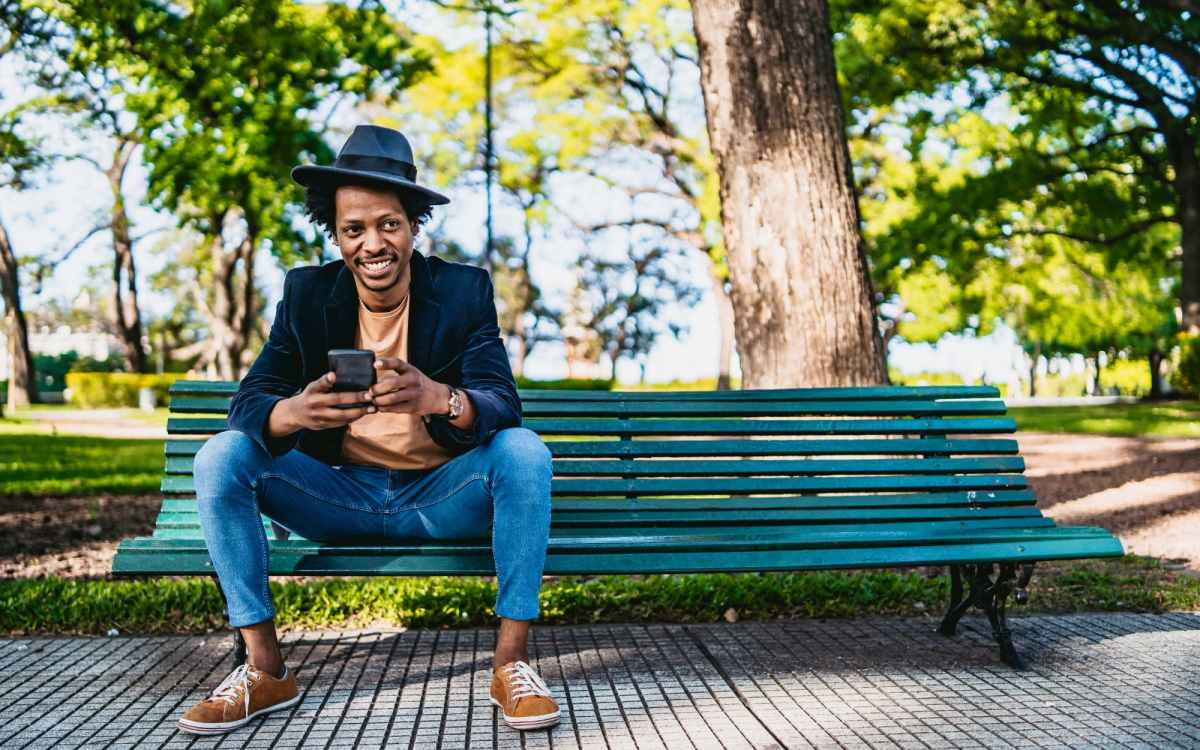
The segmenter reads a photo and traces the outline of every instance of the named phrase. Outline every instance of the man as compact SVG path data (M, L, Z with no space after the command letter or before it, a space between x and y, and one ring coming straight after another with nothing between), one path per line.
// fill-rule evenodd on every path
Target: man
M274 628L274 611L267 583L269 550L260 512L284 529L311 540L336 542L476 538L491 533L499 589L495 610L500 618L491 695L509 725L524 730L556 724L560 710L527 659L529 622L538 615L538 595L548 539L551 467L549 452L535 433L520 427L521 405L498 329L491 280L484 270L425 257L413 250L413 241L433 207L449 199L417 183L411 148L402 133L373 125L356 128L331 166L300 166L291 175L306 188L308 215L330 235L343 260L289 271L269 338L230 404L229 430L212 437L195 456L195 472L200 521L233 627L241 629L248 659L178 721L181 729L195 733L223 733L244 725L255 716L294 705L299 699L295 675L284 663ZM374 350L376 381L367 391L337 392L326 352L343 347Z

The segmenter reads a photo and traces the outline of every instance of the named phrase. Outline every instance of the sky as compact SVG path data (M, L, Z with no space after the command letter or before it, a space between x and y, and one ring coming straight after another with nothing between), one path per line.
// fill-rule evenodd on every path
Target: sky
M33 189L19 193L0 189L0 220L4 221L19 257L58 257L101 221L111 202L105 178L85 161L60 161L38 178ZM707 270L699 253L689 253L681 269L703 293L698 303L691 307L675 306L669 313L688 325L680 339L662 337L648 358L647 382L688 381L716 377L719 341L715 306L707 287ZM968 381L1008 382L1025 367L1012 332L1003 329L984 339L948 336L935 346L893 342L889 364L902 372L955 372ZM146 169L136 158L126 177L125 189L135 237L146 234L146 239L134 245L143 313L154 317L167 312L171 300L149 289L148 277L160 270L167 258L153 252L154 238L173 226L173 218L145 206ZM29 284L23 290L23 306L31 310L51 299L72 300L95 274L106 279L111 262L108 234L100 232L56 268L37 295ZM571 267L584 247L578 238L564 234L536 244L530 268L552 300L563 300L572 283ZM485 206L482 191L451 191L452 203L435 213L435 227L467 247L483 247ZM108 146L103 139L62 127L60 121L44 121L34 128L56 152L88 154L104 162ZM581 185L565 187L561 205L586 206L597 216L618 216L627 211L624 197L600 194ZM562 345L547 344L536 347L526 363L526 375L535 378L558 378L567 375ZM268 317L281 293L284 270L274 263L259 262L259 283L268 301ZM26 97L8 61L0 61L0 98L10 103ZM587 250L604 254L623 253L626 239L612 232L592 240ZM520 214L514 209L500 206L496 216L497 233L520 232ZM346 133L365 118L354 110L344 110L334 118L335 132ZM619 383L637 383L641 374L637 363L622 360L616 373ZM424 250L424 242L418 237L417 250Z

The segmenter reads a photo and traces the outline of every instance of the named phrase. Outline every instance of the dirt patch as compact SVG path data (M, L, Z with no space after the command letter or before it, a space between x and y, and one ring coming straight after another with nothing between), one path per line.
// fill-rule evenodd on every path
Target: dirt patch
M1064 524L1104 526L1119 537L1129 552L1182 561L1187 568L1200 573L1200 441L1190 440L1041 434L1020 435L1021 452L1027 463L1027 475L1047 515Z
M57 498L0 496L0 577L29 577L56 576L74 578L104 577L108 575L118 542L125 537L150 535L161 503L160 495L103 495L105 496Z
M1020 435L1021 452L1027 462L1027 474L1045 513L1062 523L1107 527L1121 538L1129 552L1178 560L1193 571L1200 572L1200 441L1188 440L1039 434ZM117 544L121 538L150 535L161 500L157 494L69 498L0 497L0 577L38 577L50 575L77 578L107 576Z

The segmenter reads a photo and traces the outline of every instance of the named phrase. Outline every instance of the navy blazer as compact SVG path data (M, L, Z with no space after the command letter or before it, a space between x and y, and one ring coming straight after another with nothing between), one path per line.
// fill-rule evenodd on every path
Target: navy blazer
M471 430L461 430L445 420L433 420L427 425L432 439L455 456L487 441L499 430L521 424L521 405L505 348L500 338L492 282L486 270L423 256L414 250L411 261L408 361L431 379L462 388L476 407L476 419ZM229 414L229 428L245 433L276 457L296 448L330 465L342 464L342 443L347 427L322 430L302 430L287 437L271 438L265 433L269 415L277 401L294 395L329 371L327 353L330 349L353 348L358 322L359 299L351 272L340 259L318 267L299 267L288 272L269 338L233 397Z

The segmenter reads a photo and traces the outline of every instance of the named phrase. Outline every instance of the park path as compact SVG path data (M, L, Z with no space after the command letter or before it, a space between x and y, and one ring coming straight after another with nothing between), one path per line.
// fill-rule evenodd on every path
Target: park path
M932 618L869 618L696 625L608 625L534 628L530 655L563 707L563 721L555 730L520 734L500 724L487 699L494 630L298 632L286 633L283 648L304 692L300 704L223 737L193 738L174 729L179 714L206 694L230 668L230 639L223 635L0 639L0 746L7 748L141 747L466 748L638 748L642 749L719 748L1189 748L1200 746L1200 615L1181 613L1168 615L1108 614L1015 618L1014 637L1030 666L1022 673L998 663L986 619L967 617L953 640L936 635Z
M1200 441L1192 439L1169 439L1024 433L1019 435L1021 451L1027 462L1027 474L1044 512L1062 524L1100 525L1119 536L1128 552L1172 560L1194 572L1200 573Z

